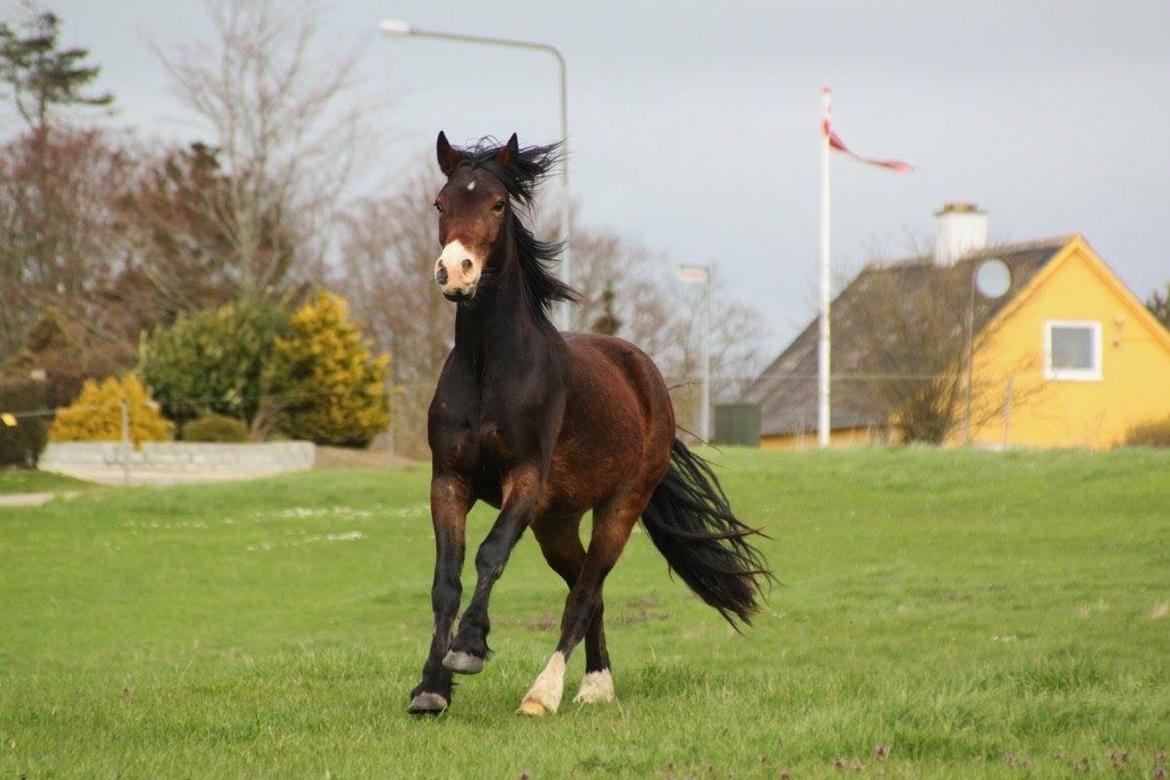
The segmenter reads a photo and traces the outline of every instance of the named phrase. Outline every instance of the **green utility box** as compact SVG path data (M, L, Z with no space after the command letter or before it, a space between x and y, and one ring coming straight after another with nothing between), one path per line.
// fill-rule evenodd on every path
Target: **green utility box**
M715 407L714 424L714 443L728 445L758 447L760 442L761 416L760 407L755 404L739 403L741 404L722 404Z

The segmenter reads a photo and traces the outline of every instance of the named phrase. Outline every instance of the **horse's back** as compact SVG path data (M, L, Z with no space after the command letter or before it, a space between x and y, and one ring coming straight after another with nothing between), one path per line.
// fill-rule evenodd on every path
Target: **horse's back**
M621 338L596 334L565 333L572 363L570 396L577 392L598 392L610 396L610 400L618 402L626 392L632 392L645 418L666 422L673 440L673 410L664 379L652 359L635 345Z
M570 357L569 385L561 433L554 451L550 483L561 496L553 501L567 511L583 510L621 490L641 490L659 483L667 470L674 436L673 409L664 379L651 358L629 341L596 334L564 334Z

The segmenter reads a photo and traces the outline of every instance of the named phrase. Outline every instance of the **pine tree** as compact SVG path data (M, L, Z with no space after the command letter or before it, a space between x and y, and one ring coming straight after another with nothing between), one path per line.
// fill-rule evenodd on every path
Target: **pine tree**
M0 23L0 81L9 87L15 108L34 133L42 135L49 129L51 112L56 107L83 106L95 107L109 105L114 98L107 92L93 94L84 92L100 74L100 66L85 64L90 52L82 48L59 49L60 18L51 12L41 12L17 31L7 23Z
M612 279L607 279L602 294L602 302L603 310L601 314L597 316L591 324L592 332L615 337L623 324L614 311L614 305L616 296Z

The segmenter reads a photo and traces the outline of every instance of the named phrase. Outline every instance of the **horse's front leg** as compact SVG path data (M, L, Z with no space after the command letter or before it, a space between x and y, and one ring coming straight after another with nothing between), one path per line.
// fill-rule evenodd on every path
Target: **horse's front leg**
M464 479L454 476L435 475L431 485L431 506L436 548L436 557L432 593L432 604L434 619L432 639L429 654L423 668L421 681L412 691L409 712L413 714L437 714L449 706L452 696L452 673L442 663L449 648L451 634L461 598L461 574L464 556L466 517L471 505L469 486Z
M477 584L471 600L460 621L459 629L443 664L449 670L465 674L473 674L479 672L489 651L486 640L489 631L488 604L492 588L501 575L512 550L535 515L540 503L543 478L537 466L526 466L512 469L504 479L502 508L498 517L478 551L476 558Z

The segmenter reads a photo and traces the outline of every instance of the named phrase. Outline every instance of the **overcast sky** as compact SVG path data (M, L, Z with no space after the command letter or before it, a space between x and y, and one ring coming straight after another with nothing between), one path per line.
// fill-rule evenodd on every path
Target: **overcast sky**
M812 316L816 292L820 86L833 85L835 128L859 154L908 160L920 170L907 176L861 166L838 154L833 161L833 261L838 270L856 270L874 249L896 257L913 238L933 236L933 212L944 200L972 200L989 212L991 240L1011 242L1080 231L1137 295L1143 298L1170 279L1170 7L1168 0L1050 0L970 2L653 2L440 2L436 0L348 0L321 4L326 38L337 50L358 47L364 88L394 98L377 163L391 181L431 151L439 128L455 141L518 131L523 143L548 142L558 135L556 66L548 55L419 39L385 40L376 33L379 20L393 16L425 28L545 41L559 46L568 60L572 184L587 223L611 228L671 262L714 262L729 294L758 308L771 326L768 351L777 350ZM209 35L205 6L195 0L60 0L47 4L64 18L66 43L89 47L120 107L114 122L138 127L144 137L203 139L172 98L149 42L165 47Z

